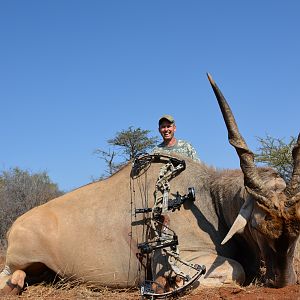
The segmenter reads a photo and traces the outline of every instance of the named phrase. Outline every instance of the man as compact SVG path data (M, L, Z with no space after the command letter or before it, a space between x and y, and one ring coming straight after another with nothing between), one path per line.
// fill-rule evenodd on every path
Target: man
M152 153L170 154L174 153L178 153L184 156L192 158L195 161L200 162L200 161L195 150L191 144L183 140L177 140L175 137L176 127L174 118L170 115L165 115L160 118L158 123L159 127L159 131L164 141L152 149ZM164 289L160 287L166 287L167 285L166 277L170 276L170 271L172 269L169 263L169 255L160 249L156 249L153 254L152 259L152 272L154 281L156 282L158 287L156 293L163 293ZM167 229L170 225L170 217L166 214L162 216L162 226ZM176 284L184 284L178 276L178 283L176 280ZM162 191L163 197L166 190Z
M201 162L193 146L189 143L183 140L177 140L175 137L176 127L174 118L170 115L163 115L159 120L159 131L163 139L163 142L156 146L152 151L153 153L164 152L169 154L173 152L179 153L185 156L189 157L198 162Z

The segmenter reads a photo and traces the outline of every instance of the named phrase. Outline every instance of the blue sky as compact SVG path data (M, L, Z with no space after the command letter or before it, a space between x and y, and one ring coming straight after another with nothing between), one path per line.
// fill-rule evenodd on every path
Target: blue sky
M300 88L300 41L299 37L300 21L300 1L253 0L249 1L228 0L194 1L161 0L143 1L103 1L49 0L42 1L0 0L0 99L1 107L0 130L1 137L0 158L0 170L6 170L15 166L37 172L46 170L53 181L66 191L84 185L104 172L104 162L92 153L98 148L107 149L107 139L114 137L117 132L132 126L150 130L153 135L157 135L157 121L162 114L173 114L177 124L177 137L188 140L194 145L203 161L220 168L235 168L239 166L235 151L228 143L226 130L216 100L206 77L206 72L211 73L231 106L242 134L253 151L259 146L256 137L271 136L288 139L299 134Z

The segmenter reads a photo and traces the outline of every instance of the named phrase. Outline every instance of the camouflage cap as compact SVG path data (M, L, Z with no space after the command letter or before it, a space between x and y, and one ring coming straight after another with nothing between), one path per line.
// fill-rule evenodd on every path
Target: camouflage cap
M171 123L175 123L175 118L174 120L173 116L169 115L163 115L159 120L159 125L161 125L162 121L165 120L169 121Z

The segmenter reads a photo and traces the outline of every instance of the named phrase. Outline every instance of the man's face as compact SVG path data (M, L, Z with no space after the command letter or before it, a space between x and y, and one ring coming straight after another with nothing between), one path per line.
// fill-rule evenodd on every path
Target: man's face
M159 131L164 141L169 141L173 139L175 131L176 131L176 126L175 124L170 122L167 120L163 120L160 125L159 127Z

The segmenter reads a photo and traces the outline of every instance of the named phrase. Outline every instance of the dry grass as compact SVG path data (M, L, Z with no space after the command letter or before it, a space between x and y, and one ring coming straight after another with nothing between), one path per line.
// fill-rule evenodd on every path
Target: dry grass
M60 300L79 299L120 300L129 300L140 299L139 291L136 289L127 289L113 290L104 287L96 289L84 283L78 282L59 281L59 282L51 284L40 284L28 287L17 299L35 299ZM201 300L205 299L209 300L232 299L242 299L246 300L259 299L261 300L266 299L294 299L300 300L300 284L297 285L280 289L270 289L254 284L248 287L233 286L218 288L202 288L192 291L178 298L185 300ZM300 281L300 242L299 240L295 255L295 267L298 277L298 281ZM0 248L0 269L2 269L4 265L4 250ZM16 299L16 296L6 296L4 297L0 297L1 300Z
M85 284L80 284L76 285L67 283L59 283L54 285L43 285L41 284L27 288L19 298L20 299L58 299L108 299L122 299L127 300L138 299L139 295L137 290L111 290L107 288L103 288L96 290L91 289L90 287Z
M131 300L139 298L139 291L136 289L111 289L104 287L98 288L96 289L84 283L76 282L59 281L59 282L51 284L47 283L42 283L30 286L24 289L21 295L17 296L0 296L0 300L15 299L37 299L46 300L62 299L66 300L73 299L95 299L104 300L118 299Z
M29 287L16 299L22 299L61 300L82 299L117 300L128 300L141 299L138 290L111 290L106 288L102 288L97 290L92 289L85 284L74 285L67 282L62 282L53 285L49 284L45 285L41 284ZM267 299L278 300L287 299L300 300L300 286L297 285L280 289L274 289L253 285L250 286L246 287L233 286L214 288L201 288L197 290L191 291L187 294L173 299L194 300L235 299L242 299L247 300L258 299L262 300ZM0 298L4 300L15 299L17 296Z

